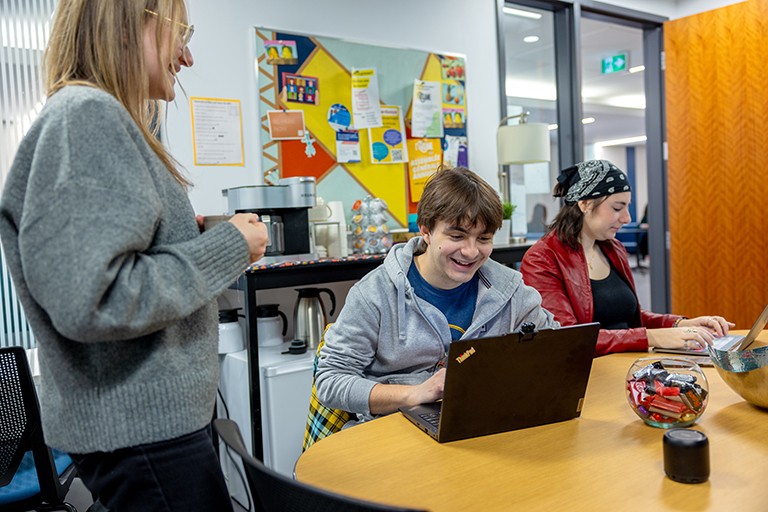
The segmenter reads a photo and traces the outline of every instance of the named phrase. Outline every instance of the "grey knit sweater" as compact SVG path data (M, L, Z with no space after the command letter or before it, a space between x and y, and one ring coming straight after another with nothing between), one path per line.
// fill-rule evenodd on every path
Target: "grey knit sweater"
M111 95L94 88L69 85L52 96L20 146L4 188L0 205L0 236L13 280L38 343L41 372L41 404L45 437L50 446L73 453L104 451L174 438L203 428L212 416L218 378L216 298L248 266L247 242L232 224L224 223L201 235L185 190L176 182L151 149L125 109Z

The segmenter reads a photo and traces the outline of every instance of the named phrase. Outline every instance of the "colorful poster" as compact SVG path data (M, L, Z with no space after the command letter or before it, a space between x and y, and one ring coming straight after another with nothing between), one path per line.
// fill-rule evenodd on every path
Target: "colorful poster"
M336 158L339 163L355 163L361 161L361 154L360 147L359 132L355 130L349 131L338 131L336 134Z
M304 116L304 112L300 110L293 110L289 111L281 110L267 111L267 116L269 128L269 133L271 140L304 140L305 131Z
M442 81L443 100L444 104L449 107L463 107L465 104L465 91L463 82L455 81Z
M430 176L437 172L441 165L442 161L442 153L441 142L439 139L421 138L423 139L411 139L407 140L409 159L409 180L410 200L415 203L420 200L425 185Z
M328 122L330 127L337 132L347 130L351 125L351 114L345 105L337 103L330 106L328 113Z
M296 41L284 40L265 40L264 44L266 56L266 63L273 65L298 65L298 54Z
M378 86L378 81L375 69L353 69L351 82L352 96L352 101L353 123L355 129L374 128L382 126L382 114Z
M414 84L412 109L411 132L413 137L443 138L443 127L441 113L441 82L432 82L415 79Z
M200 166L209 165L244 166L244 150L240 101L235 99L227 99L190 97L192 121L192 129L194 160L194 164Z
M447 135L445 138L443 160L443 167L450 168L461 166L468 167L467 137L463 136L453 136Z
M400 107L396 106L381 106L382 126L368 129L370 143L371 159L373 163L380 164L404 163L408 160L407 146L405 140L405 131Z
M443 116L444 120L443 123L446 128L457 129L461 129L465 128L465 117L464 109L458 108L443 108Z
M293 102L307 104L318 104L318 78L292 74L283 72L282 75L282 88L285 100L288 102Z
M456 80L443 80L441 89L443 124L445 130L452 130L451 135L466 135L465 131L466 127L466 107L464 82Z
M442 80L465 80L465 63L463 58L450 56L440 55L441 71Z

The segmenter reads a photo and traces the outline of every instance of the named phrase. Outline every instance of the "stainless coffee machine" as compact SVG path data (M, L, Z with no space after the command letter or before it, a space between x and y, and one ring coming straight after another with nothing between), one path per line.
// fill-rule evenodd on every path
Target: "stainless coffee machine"
M280 256L303 255L312 259L308 210L316 204L316 186L314 177L292 177L280 179L277 185L258 185L237 187L221 190L228 203L228 214L243 213L256 213L267 226L269 238L265 256L280 260Z

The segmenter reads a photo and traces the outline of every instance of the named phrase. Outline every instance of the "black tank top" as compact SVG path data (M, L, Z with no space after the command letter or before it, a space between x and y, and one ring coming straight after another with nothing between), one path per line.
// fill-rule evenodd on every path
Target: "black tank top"
M631 288L610 264L610 272L607 278L600 280L590 280L593 298L594 308L593 321L601 323L601 329L626 329L633 326L638 306L637 300Z

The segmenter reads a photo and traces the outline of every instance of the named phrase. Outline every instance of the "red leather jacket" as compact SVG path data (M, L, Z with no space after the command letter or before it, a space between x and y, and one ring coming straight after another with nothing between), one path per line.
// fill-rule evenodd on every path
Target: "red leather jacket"
M554 232L550 232L532 246L526 253L522 261L521 270L525 283L537 289L542 296L542 304L563 326L593 322L594 307L587 263L583 251L570 249L558 239ZM658 314L640 309L640 313L633 319L632 328L619 330L600 330L596 350L596 356L617 352L638 351L645 351L649 348L646 328L672 327L679 316ZM621 243L615 240L597 241L600 248L617 271L629 285L637 298L635 285L628 261L626 250Z

